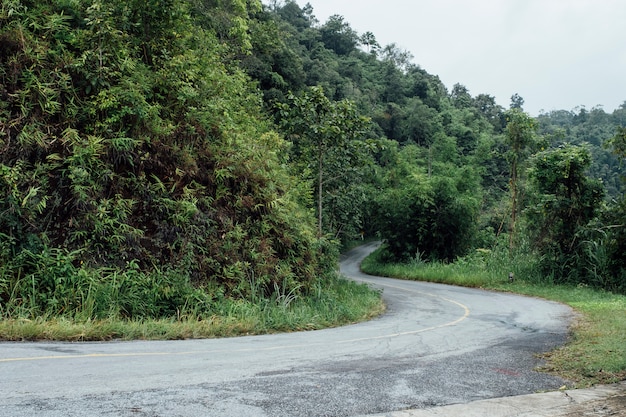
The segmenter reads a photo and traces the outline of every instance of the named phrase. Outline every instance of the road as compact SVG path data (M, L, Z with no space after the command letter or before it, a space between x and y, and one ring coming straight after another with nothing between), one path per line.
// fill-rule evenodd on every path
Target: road
M388 308L384 315L371 321L334 329L298 333L206 340L109 342L103 343L0 343L0 416L185 416L247 416L355 416L456 403L557 389L563 380L533 370L540 364L537 354L564 343L572 312L563 305L527 297L440 285L371 277L358 272L359 261L375 247L371 244L352 250L341 262L343 274L382 289Z

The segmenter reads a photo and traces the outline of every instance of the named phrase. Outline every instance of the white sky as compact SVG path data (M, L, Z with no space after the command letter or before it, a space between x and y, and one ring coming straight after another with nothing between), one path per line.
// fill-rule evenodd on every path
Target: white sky
M431 74L438 75L449 91L456 82L465 85L473 96L484 93L495 97L498 104L508 109L512 94L517 93L525 100L524 110L535 116L542 110L570 110L583 105L589 110L599 105L610 113L626 100L626 0L304 0L295 0L302 8L308 1L313 7L315 15L322 24L333 14L341 15L359 35L370 30L382 46L392 43L414 55L413 62Z

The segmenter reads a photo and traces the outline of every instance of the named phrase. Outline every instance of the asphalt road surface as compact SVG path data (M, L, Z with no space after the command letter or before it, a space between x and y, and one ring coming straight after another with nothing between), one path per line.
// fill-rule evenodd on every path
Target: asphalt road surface
M341 263L343 274L382 289L388 308L384 315L371 321L334 329L297 333L221 339L150 342L62 343L0 343L0 416L185 416L238 416L355 416L458 403L558 389L565 381L534 370L541 363L536 355L565 342L572 312L564 305L520 296L431 284L370 277L359 272L358 263L375 245L367 245L351 251Z

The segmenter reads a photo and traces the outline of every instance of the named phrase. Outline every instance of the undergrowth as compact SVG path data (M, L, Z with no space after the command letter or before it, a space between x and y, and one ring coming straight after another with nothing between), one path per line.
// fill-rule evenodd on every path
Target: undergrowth
M266 298L246 299L217 296L211 299L198 291L189 293L189 306L161 319L135 317L125 318L111 314L93 319L79 312L73 315L54 315L49 313L34 317L22 317L15 315L0 321L0 340L18 341L31 340L98 341L117 339L129 340L134 339L181 339L223 337L320 329L365 320L381 313L384 307L379 293L364 285L338 277L333 277L319 281L311 292L306 295L284 294ZM199 299L198 303L190 302Z

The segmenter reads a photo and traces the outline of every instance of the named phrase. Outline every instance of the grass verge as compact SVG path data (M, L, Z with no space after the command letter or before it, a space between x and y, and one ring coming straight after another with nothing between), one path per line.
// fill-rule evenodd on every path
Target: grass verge
M364 272L374 275L414 280L419 280L515 293L543 298L564 303L572 307L578 314L578 318L573 326L570 341L564 346L545 355L546 365L541 370L555 374L573 382L576 388L626 380L626 296L615 294L586 287L575 287L533 282L533 273L530 263L522 260L514 263L503 259L493 259L499 255L486 252L475 254L451 264L419 261L401 264L383 262L380 248L363 261L361 267ZM511 271L515 273L516 279L510 283L508 275Z
M154 340L225 337L281 332L321 329L366 320L379 314L385 309L379 293L362 284L339 278L320 283L316 292L305 297L260 300L256 302L224 299L214 306L215 313L209 318L201 319L192 315L183 315L169 319L149 320L123 320L117 319L87 320L59 317L42 317L35 319L7 319L0 321L0 340L11 341L38 340L87 341L99 341L116 339L127 340L135 339Z

